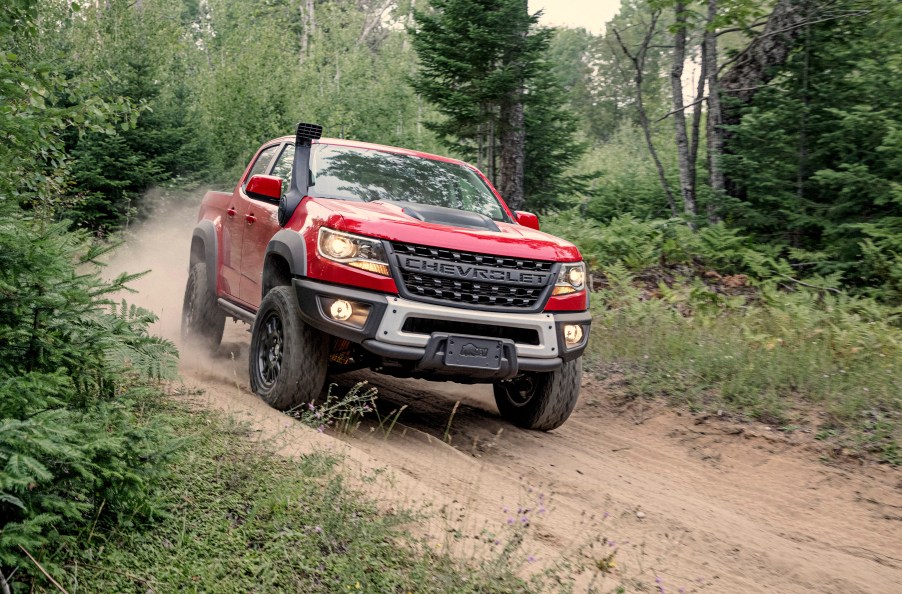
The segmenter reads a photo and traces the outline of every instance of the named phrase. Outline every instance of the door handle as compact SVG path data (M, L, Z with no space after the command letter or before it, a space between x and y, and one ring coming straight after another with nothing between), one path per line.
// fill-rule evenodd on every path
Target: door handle
M256 221L256 217L252 214L247 214L245 218L246 218L247 223L250 224L254 223Z
M229 217L234 217L237 212L237 210L233 207L229 207L226 212Z

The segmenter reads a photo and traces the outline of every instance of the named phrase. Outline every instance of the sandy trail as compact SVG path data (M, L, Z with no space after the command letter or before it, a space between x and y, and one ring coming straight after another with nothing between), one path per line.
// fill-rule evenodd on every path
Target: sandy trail
M596 560L617 548L618 575L605 581L605 591L622 581L629 591L662 591L902 593L902 473L882 466L834 467L819 461L815 452L718 422L705 421L657 407L638 409L614 405L609 396L617 390L615 381L585 376L579 405L570 420L551 434L522 431L500 420L488 387L392 379L361 371L332 378L345 388L364 378L379 388L380 410L383 416L406 405L398 424L386 439L372 424L363 426L349 439L317 434L268 407L247 390L247 326L229 323L224 344L214 359L183 353L182 370L186 386L204 391L199 401L248 420L265 435L279 435L289 454L324 446L346 452L363 474L386 467L394 477L382 497L403 504L428 500L444 513L423 531L433 534L439 547L454 530L472 536L484 529L503 535L509 518L520 522L516 507L529 507L532 519L522 554L536 556L536 567L576 556L579 546L602 537L616 541L616 547L597 544L590 556ZM189 211L172 210L139 230L111 263L111 270L154 270L133 285L140 292L129 300L153 309L161 316L156 331L168 337L177 336L190 237L195 218L193 206ZM451 423L450 446L443 439L455 401L461 403ZM458 551L476 550L472 539Z

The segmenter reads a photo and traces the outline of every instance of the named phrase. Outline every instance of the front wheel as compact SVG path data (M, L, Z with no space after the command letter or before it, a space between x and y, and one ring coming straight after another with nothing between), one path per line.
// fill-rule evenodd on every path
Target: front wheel
M324 335L302 321L296 295L290 287L280 286L272 289L263 299L253 325L249 359L250 388L273 408L287 410L307 402L313 402L319 395L325 382L327 365L327 345Z
M522 428L547 431L557 428L565 422L575 407L579 394L582 371L582 362L580 358L565 362L558 370L551 372L528 372L515 378L494 384L494 396L501 415L506 420Z

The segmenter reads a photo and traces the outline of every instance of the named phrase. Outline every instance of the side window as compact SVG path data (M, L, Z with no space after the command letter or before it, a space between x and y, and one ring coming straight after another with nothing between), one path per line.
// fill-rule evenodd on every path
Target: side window
M242 184L242 188L246 188L249 181L252 176L265 173L275 153L279 147L279 145L273 145L275 146L268 147L262 151Z
M282 179L282 190L283 196L290 186L293 163L295 151L295 144L287 144L278 159L270 175L276 176Z

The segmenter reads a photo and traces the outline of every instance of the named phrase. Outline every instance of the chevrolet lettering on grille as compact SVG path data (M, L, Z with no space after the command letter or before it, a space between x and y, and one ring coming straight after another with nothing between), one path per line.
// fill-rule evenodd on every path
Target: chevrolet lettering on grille
M399 260L403 268L408 271L423 273L457 279L492 281L498 283L506 283L522 285L545 286L550 282L552 275L547 273L535 272L480 266L462 263L454 263L410 256L400 256Z

